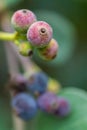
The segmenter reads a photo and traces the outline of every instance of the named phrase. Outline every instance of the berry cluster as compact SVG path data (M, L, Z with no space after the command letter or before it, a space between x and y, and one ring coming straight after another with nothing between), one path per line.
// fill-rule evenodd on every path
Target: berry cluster
M45 60L51 60L55 58L57 54L58 48L58 44L56 40L54 39L53 38L53 32L52 28L47 22L43 21L37 21L37 19L35 15L32 11L26 9L22 9L17 11L13 14L11 21L12 24L14 28L18 33L18 36L20 36L20 38L16 39L20 42L19 46L19 50L20 54L22 54L24 56L29 56L33 54L33 50L36 48L38 52L42 59L43 58ZM21 41L20 39L21 38Z
M49 78L48 77L45 73L41 72L37 72L27 79L22 75L19 75L19 74L11 78L9 82L9 86L12 92L13 92L13 96L11 104L14 111L16 115L23 119L23 120L27 120L25 121L32 119L37 113L38 109L42 110L44 112L49 113L55 115L59 117L64 117L68 115L70 113L71 109L70 104L68 100L62 97L58 96L53 92L52 91L48 91L47 87L48 87Z

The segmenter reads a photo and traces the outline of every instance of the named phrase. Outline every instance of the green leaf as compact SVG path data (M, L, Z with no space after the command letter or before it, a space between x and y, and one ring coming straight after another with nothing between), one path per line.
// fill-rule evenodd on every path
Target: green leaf
M60 118L50 115L48 115L44 113L40 112L38 116L34 125L35 126L34 130L87 130L87 93L85 91L74 88L65 88L67 89L63 89L59 95L61 95L65 97L69 100L71 104L72 110L71 114L68 117L64 118Z
M39 10L35 12L37 16L38 20L42 20L47 22L52 26L53 30L53 37L58 41L59 45L59 49L58 56L55 58L56 59L48 63L47 64L52 65L62 64L64 63L73 55L75 47L76 35L75 29L72 23L71 23L64 17L55 12L42 10ZM39 61L46 64L46 61L45 63L44 60L40 60L42 59L36 57L35 59L39 62Z

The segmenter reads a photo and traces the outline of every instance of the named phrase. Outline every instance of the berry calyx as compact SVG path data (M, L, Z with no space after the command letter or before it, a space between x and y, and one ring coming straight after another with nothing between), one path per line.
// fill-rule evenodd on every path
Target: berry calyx
M26 9L22 9L17 11L13 14L11 21L12 24L16 31L20 32L21 33L26 33L28 28L30 27L30 25L36 21L37 21L35 14L31 11Z
M47 46L47 45L50 41L52 38L52 34L53 32L51 26L47 23L43 21L36 21L38 22L34 22L30 27L28 30L27 34L27 38L32 45L38 48L43 48L41 47Z

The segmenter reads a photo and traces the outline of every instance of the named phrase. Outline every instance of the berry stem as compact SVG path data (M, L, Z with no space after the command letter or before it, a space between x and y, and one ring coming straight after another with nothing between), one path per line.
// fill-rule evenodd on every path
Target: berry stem
M0 30L0 40L9 41L14 41L15 40L17 36L17 32L12 33L2 32Z

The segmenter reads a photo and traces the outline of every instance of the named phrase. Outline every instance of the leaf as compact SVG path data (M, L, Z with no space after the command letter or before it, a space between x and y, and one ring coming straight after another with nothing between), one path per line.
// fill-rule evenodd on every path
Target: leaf
M75 46L76 34L74 26L64 17L55 12L42 10L39 10L34 13L37 15L38 20L42 20L47 22L52 26L53 30L53 37L57 40L59 44L59 48L58 55L55 59L55 60L52 61L48 63L49 62L44 62L44 60L40 60L42 59L36 57L35 59L39 62L39 61L48 65L48 64L51 65L63 64L64 63L71 57L74 52Z
M68 117L64 118L58 118L54 116L45 114L45 113L40 112L38 117L37 117L36 121L34 125L35 126L34 130L87 130L87 93L85 91L74 88L65 88L67 89L63 89L59 95L63 95L61 96L65 97L70 101L72 109L72 112Z

